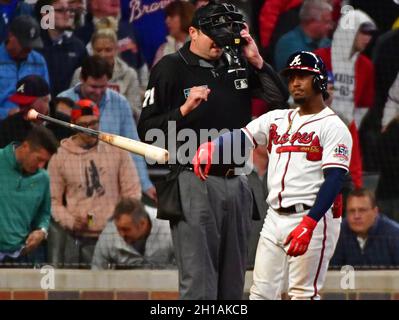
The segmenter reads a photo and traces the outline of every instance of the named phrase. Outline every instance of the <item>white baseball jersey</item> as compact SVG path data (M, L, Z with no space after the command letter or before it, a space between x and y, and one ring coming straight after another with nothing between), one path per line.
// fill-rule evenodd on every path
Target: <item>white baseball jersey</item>
M337 167L348 170L351 155L352 139L348 128L330 108L327 107L317 114L299 116L299 109L276 110L267 113L249 123L243 130L254 143L268 146L269 159L268 172L268 186L269 194L267 200L270 207L274 209L284 208L298 204L313 205L324 178L322 170L331 167Z

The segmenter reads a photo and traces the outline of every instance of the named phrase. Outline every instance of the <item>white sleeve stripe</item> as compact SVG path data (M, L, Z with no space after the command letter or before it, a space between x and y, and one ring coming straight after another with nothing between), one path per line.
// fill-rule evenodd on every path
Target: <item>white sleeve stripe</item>
M253 136L250 132L245 126L243 129L242 127L242 130L244 133L248 138L251 142L254 148L258 147L256 146L258 145Z

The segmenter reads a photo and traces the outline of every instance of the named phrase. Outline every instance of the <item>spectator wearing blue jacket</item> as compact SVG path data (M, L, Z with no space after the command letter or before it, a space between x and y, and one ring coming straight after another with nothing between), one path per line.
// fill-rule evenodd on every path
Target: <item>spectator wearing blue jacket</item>
M366 189L357 189L350 192L347 199L347 215L342 225L340 236L335 253L330 264L332 266L339 266L350 265L354 267L399 267L399 224L383 215L379 214L379 210L376 204L375 198L373 193Z
M95 102L99 106L101 115L100 122L100 130L106 132L119 135L130 138L135 140L139 140L137 130L129 103L125 97L113 90L107 88L108 83L112 76L112 69L106 60L98 56L91 56L86 58L82 65L81 74L81 83L70 89L59 94L62 97L67 97L75 101L82 99L89 99ZM156 192L154 187L149 178L146 164L143 158L133 154L133 158L139 175L142 189L147 196L154 200L156 199Z
M14 93L17 82L25 76L34 74L43 77L49 84L49 77L46 63L42 55L32 49L43 47L43 44L40 35L40 29L38 24L32 16L22 15L15 18L11 23L7 39L0 47L0 120L5 118L9 115L18 112L18 106L8 100L8 97Z

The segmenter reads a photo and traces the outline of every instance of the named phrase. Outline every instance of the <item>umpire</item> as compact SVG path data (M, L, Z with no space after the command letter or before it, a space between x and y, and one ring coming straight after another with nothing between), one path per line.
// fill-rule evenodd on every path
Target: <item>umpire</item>
M231 4L217 4L212 1L207 5L198 9L195 14L189 30L191 41L186 43L178 52L166 56L152 69L141 116L138 125L138 131L141 139L145 140L146 133L151 129L162 129L166 136L173 133L168 131L168 122L173 122L180 133L182 129L191 128L196 134L194 150L207 139L200 137L200 129L233 129L243 127L251 118L251 97L254 92L266 101L270 107L285 107L288 94L280 79L271 67L264 62L253 39L249 34L241 13ZM175 206L176 213L181 211L181 216L170 221L175 253L179 271L179 290L181 299L242 299L247 255L247 247L252 211L252 196L246 176L235 176L223 165L213 172L206 181L201 181L193 174L191 163L184 165L180 162L176 165L171 166L172 176L176 176L176 187L172 183L169 188L157 189L159 200L158 207L162 218L170 218L162 213L166 207L179 194L180 200ZM178 160L183 154L177 149Z

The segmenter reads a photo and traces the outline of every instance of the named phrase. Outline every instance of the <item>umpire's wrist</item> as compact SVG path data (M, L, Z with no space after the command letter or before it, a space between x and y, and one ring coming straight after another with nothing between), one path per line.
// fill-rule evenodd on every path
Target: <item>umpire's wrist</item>
M264 67L264 62L263 58L259 55L259 57L255 57L250 60L248 60L250 64L258 70L262 70Z

